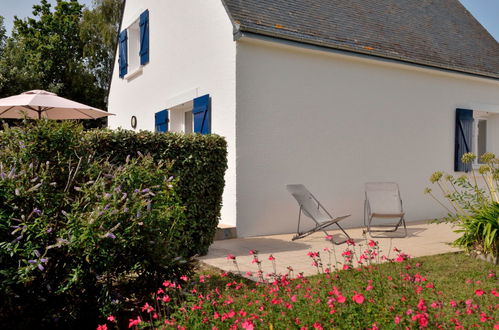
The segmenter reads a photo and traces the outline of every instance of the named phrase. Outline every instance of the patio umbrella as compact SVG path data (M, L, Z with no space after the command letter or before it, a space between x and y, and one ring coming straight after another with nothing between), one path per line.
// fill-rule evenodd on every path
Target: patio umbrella
M43 118L55 120L84 119L95 119L107 116L114 115L105 111L60 97L53 93L41 90L32 90L13 96L0 99L0 118L21 119L25 117L35 119L39 119Z

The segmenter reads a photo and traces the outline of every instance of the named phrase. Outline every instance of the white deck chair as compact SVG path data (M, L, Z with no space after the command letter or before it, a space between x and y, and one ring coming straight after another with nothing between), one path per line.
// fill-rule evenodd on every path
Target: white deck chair
M305 186L301 184L290 184L285 186L297 201L299 205L299 212L297 234L292 239L293 241L307 236L318 231L322 231L327 235L329 235L325 229L327 227L334 224L338 226L341 231L346 235L347 239L351 239L349 236L338 223L338 222L350 216L351 215L346 215L334 218L311 193L307 190ZM302 212L308 217L312 219L315 223L315 227L307 231L301 232L300 229L301 216ZM331 241L336 244L341 244L346 242L346 240L339 242Z
M407 231L402 202L398 185L392 182L381 182L379 183L365 183L365 201L364 224L367 228L367 232L373 237L378 238L382 238L387 236L373 236L373 232L396 232L401 224L404 229L404 235L394 237L407 237ZM373 219L396 219L396 223L386 224L387 223L373 225ZM374 230L371 228L374 227L391 227L391 229L381 230L382 229Z

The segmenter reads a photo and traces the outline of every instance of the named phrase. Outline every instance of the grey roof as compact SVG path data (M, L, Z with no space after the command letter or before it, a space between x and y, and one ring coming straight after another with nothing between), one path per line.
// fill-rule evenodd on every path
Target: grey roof
M458 0L222 0L235 26L242 32L247 32L342 50L468 73L499 79L499 44L461 4Z

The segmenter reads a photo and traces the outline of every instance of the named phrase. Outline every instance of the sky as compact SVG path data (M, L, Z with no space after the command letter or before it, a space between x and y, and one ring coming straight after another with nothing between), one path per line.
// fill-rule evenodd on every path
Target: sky
M499 0L459 0L492 35L499 41ZM0 0L0 16L4 16L7 30L9 34L11 32L14 14L21 18L24 18L31 15L33 4L39 3L39 0ZM80 0L80 3L84 4L90 8L93 0ZM57 1L51 0L49 2L54 3ZM178 0L182 2L186 0Z

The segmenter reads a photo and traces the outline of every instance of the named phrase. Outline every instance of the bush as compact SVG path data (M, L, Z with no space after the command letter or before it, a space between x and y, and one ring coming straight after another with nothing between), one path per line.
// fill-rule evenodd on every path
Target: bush
M218 223L222 204L222 195L225 183L224 176L227 166L226 143L224 139L216 135L206 135L192 134L188 135L171 133L163 134L142 131L138 133L124 130L96 130L86 134L90 149L101 155L107 155L112 163L122 164L129 155L134 155L138 152L149 154L156 160L172 160L171 172L178 179L176 192L185 208L185 214L190 225L185 234L191 237L189 248L191 254L206 254L213 240Z
M207 224L198 225L186 216L186 204L180 199L179 187L181 180L174 168L177 159L160 159L147 155L119 158L110 153L99 153L95 145L97 136L113 137L113 133L85 132L77 124L40 121L35 124L13 129L6 128L0 141L0 296L0 318L4 327L11 328L45 327L84 328L93 325L99 314L125 307L124 302L142 298L132 292L148 292L158 285L160 278L177 278L189 272L191 265L189 258L193 253L193 232L198 228L207 228ZM204 137L190 137L174 136L169 146L156 147L166 153L164 149L189 139L203 141ZM199 162L187 155L183 168L186 173L190 165ZM215 213L220 208L219 204L206 211L216 219ZM206 137L218 145L224 145L222 138ZM193 168L194 175L201 173L200 166ZM138 137L130 133L131 141ZM138 154L127 148L132 156ZM212 241L205 237L204 244Z
M482 164L478 170L478 174L472 169L471 177L464 175L457 178L451 175L446 175L441 172L435 172L430 178L430 182L437 185L440 189L447 203L440 201L433 193L429 187L424 191L434 199L448 211L448 216L440 221L453 223L460 228L456 232L463 234L453 244L472 252L486 253L496 257L499 256L499 161L493 153L485 153L480 159ZM462 161L470 164L477 157L471 153L463 154Z

